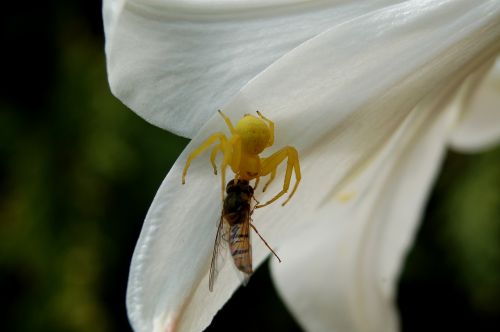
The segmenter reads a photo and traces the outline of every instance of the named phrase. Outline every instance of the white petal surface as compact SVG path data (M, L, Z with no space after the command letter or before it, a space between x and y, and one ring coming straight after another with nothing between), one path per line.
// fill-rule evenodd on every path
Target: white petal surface
M306 331L358 331L383 332L398 331L398 321L394 306L394 287L404 258L414 236L425 201L441 162L447 137L458 111L453 102L446 111L442 109L449 97L447 90L440 95L420 104L366 171L346 188L365 188L362 195L346 203L334 203L316 214L314 225L306 230L297 234L280 248L281 254L289 259L282 264L272 264L272 273L280 294Z
M104 0L103 12L106 37L106 50L109 82L113 93L134 111L151 123L180 135L192 138L212 115L232 98L247 82L281 56L301 43L329 27L339 24L359 15L401 0L323 1L161 1L147 1Z
M460 82L477 66L497 52L500 33L500 3L496 1L434 1L411 1L361 17L337 26L304 43L281 58L246 86L224 109L235 120L245 113L260 110L277 123L277 148L289 144L298 147L303 171L303 180L293 200L284 208L276 204L257 211L254 215L256 226L272 245L278 246L293 234L304 231L327 213L335 212L335 196L361 175L413 115L412 111L423 98ZM189 172L186 186L180 186L180 174L187 153L213 132L224 128L219 118L212 118L193 140L176 163L160 188L147 216L132 262L127 301L131 321L137 331L199 331L209 324L213 316L236 288L238 280L228 263L220 273L214 293L209 294L207 276L214 237L221 207L214 203L220 200L219 179L212 176L206 154L194 162ZM254 241L254 261L258 266L269 252L259 241ZM277 180L265 195L258 194L258 199L264 200L280 189ZM362 182L353 192L364 205Z
M487 148L500 141L500 58L498 58L479 86L474 86L478 89L471 92L472 98L464 102L464 107L463 114L456 129L454 131L450 139L450 143L454 149L464 152L475 152Z

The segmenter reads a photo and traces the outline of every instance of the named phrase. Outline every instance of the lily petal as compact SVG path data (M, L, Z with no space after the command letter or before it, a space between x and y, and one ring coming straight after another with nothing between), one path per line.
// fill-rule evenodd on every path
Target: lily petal
M471 88L472 99L464 101L464 107L463 114L457 127L450 138L450 143L453 148L459 151L466 152L474 152L488 148L499 141L500 137L500 58L497 58L492 67L488 65L485 69L491 68L480 85Z
M327 211L317 216L315 225L289 239L279 250L288 260L282 264L272 264L272 274L279 292L294 315L307 331L373 331L389 332L398 330L398 318L394 307L395 285L404 259L414 237L422 210L444 154L447 138L458 113L454 101L446 109L442 109L450 98L448 91L443 91L440 95L429 98L414 109L412 115L379 156L356 182L365 183L364 187L368 188L360 200L337 206L334 211ZM360 186L353 182L352 187Z
M130 1L122 0L104 0L103 13L106 36L106 51L109 81L113 93L140 116L158 126L183 136L193 137L214 113L219 108L229 101L245 84L281 56L298 45L328 28L368 12L402 0L322 1L166 1L155 0Z
M275 204L255 212L255 225L272 245L279 246L295 233L304 231L317 220L323 220L326 214L333 214L337 206L335 197L346 188L352 188L360 196L354 200L363 204L367 181L359 182L359 186L352 187L368 167L408 122L417 106L425 97L458 85L467 75L499 50L500 22L500 3L496 1L410 1L365 15L329 29L297 47L279 59L246 86L223 110L235 120L245 113L260 110L278 124L276 147L291 144L299 148L304 180L292 201L284 209ZM213 177L206 161L200 158L192 164L186 186L180 187L180 176L186 155L212 132L225 129L219 118L211 118L188 146L165 179L150 208L134 254L130 274L127 302L131 322L137 331L196 331L205 328L239 283L229 263L220 271L214 294L208 292L208 271L212 247L221 208L214 203L220 201L219 179ZM259 241L254 241L254 262L257 267L266 257L268 250ZM280 184L276 181L269 191L257 197L264 200L279 189Z

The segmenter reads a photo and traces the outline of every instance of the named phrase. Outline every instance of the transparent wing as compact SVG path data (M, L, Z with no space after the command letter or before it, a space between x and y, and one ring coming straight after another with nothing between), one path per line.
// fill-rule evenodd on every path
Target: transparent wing
M209 280L209 290L213 292L213 286L217 277L220 268L224 259L225 248L228 241L229 234L227 225L224 221L223 217L221 216L218 227L215 241L210 269Z

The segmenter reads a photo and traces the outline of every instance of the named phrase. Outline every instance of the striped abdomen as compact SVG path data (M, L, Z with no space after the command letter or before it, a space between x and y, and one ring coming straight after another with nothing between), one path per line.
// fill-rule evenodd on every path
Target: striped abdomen
M233 224L230 228L230 232L229 243L230 251L234 261L234 263L239 270L249 275L253 272L252 267L252 258L249 226L249 222L248 220L241 223Z

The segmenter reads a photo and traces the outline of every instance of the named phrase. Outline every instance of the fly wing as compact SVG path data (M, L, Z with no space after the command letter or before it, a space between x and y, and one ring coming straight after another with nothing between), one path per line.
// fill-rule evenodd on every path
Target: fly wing
M253 272L252 265L252 254L250 236L250 223L249 212L247 216L241 223L235 224L230 227L229 242L230 251L235 265L244 275L243 285L246 285L250 276Z
M218 227L215 241L210 269L209 280L209 290L213 292L213 286L217 277L220 268L224 259L225 245L229 239L229 232L228 225L224 221L223 217L221 216Z

